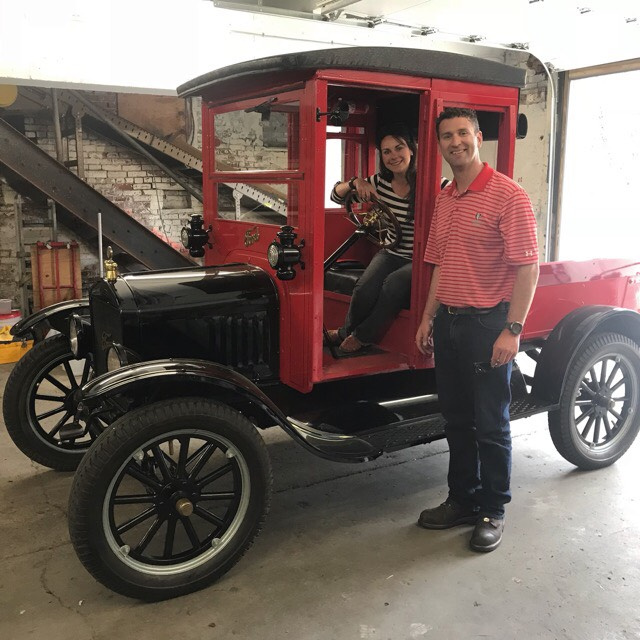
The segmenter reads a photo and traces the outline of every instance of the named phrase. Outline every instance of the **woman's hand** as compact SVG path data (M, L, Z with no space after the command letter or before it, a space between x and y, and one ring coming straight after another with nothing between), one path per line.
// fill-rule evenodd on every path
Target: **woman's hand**
M366 180L360 178L356 178L353 182L354 189L355 189L358 195L359 200L365 202L370 201L372 197L376 197L376 191L374 187Z

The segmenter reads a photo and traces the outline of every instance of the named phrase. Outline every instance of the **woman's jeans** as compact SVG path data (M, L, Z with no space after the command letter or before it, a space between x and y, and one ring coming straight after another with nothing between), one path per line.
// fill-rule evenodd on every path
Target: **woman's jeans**
M464 506L479 508L481 515L496 518L504 518L504 505L510 501L511 441L509 418L511 363L493 368L489 367L494 342L506 325L507 310L501 309L482 315L451 315L445 307L441 307L434 321L434 342L438 393L441 410L446 421L445 433L449 444L450 454L448 478L449 498Z
M375 343L382 337L397 314L410 300L412 261L382 250L375 255L355 286L344 326L338 331L342 340L352 333L361 343Z

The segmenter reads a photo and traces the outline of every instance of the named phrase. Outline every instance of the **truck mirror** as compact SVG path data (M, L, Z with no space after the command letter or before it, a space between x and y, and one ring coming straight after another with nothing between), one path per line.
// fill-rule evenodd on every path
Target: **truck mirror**
M528 121L526 115L522 113L520 113L517 120L516 135L516 139L524 139L528 132Z
M333 110L329 117L329 123L334 126L339 126L343 123L348 119L350 113L350 109L348 103L342 100L339 100L337 105Z
M350 108L348 103L340 98L334 108L328 112L322 112L318 109L316 109L316 122L320 121L321 116L328 116L328 124L332 126L340 126L348 119L350 112Z

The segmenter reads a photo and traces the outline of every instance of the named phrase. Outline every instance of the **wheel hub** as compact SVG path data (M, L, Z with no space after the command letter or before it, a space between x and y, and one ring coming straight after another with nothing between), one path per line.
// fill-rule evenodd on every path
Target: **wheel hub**
M74 413L76 409L82 398L83 397L79 386L69 392L66 396L63 402L65 409Z
M604 409L608 409L613 408L615 403L611 399L608 394L598 393L597 394L594 399L594 401L598 408Z
M183 497L178 499L175 503L175 508L178 514L183 517L188 517L192 515L194 510L194 506L192 502L187 497Z
M193 514L194 509L194 505L198 498L199 493L194 485L190 482L184 479L175 479L165 485L164 489L160 492L158 506L164 513L174 512L183 517L187 517Z

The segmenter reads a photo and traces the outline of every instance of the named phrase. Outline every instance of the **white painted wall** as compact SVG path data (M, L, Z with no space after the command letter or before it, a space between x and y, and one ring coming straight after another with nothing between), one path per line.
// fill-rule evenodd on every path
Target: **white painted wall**
M450 36L413 37L409 30L380 26L373 30L357 26L218 9L208 0L58 0L0 0L0 83L55 86L82 84L84 89L96 88L172 94L178 85L217 68L248 59L283 53L341 46L376 45L448 50L500 60L503 54L500 49L452 41Z
M637 0L591 0L583 6L568 0L539 1L523 0L432 0L423 3L406 0L373 0L354 2L348 12L387 19L373 30L354 20L323 21L219 9L209 0L0 0L0 82L11 80L33 85L40 82L75 83L106 89L130 87L171 93L180 84L207 71L238 61L280 53L336 46L383 45L452 50L487 57L516 41L528 44L533 54L560 69L571 69L640 56L640 5ZM417 35L420 24L437 28L437 33L426 36ZM464 42L473 33L494 47Z

